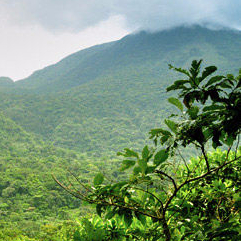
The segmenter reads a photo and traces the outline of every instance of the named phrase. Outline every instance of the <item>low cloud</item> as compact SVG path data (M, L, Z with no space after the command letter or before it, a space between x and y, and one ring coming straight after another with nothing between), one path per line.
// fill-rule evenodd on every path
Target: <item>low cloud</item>
M85 29L96 25L112 17L117 15L122 17L126 27L131 30L135 30L140 29L153 31L165 29L181 25L187 25L198 24L216 28L217 27L228 27L237 29L241 29L241 0L147 0L87 0L0 0L0 14L4 20L15 24L32 25L39 25L52 31L81 31Z

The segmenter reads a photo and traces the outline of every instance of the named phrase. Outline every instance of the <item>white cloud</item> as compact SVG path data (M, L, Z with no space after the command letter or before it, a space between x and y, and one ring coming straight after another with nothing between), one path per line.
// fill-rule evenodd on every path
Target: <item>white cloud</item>
M110 16L117 15L121 15L125 18L127 26L132 29L138 29L159 30L176 26L182 24L209 24L237 28L241 27L241 0L147 0L66 0L0 0L1 9L0 13L6 17L11 22L23 24L37 24L49 29L57 31L81 31L86 28L99 23L101 21L107 20Z
M0 25L0 76L8 76L16 80L26 77L36 70L47 66L56 62L70 54L84 48L92 46L100 43L107 42L118 39L128 34L128 31L122 27L123 21L121 17L117 16L111 18L96 25L88 28L80 32L58 32L57 34L47 30L42 27L37 25L29 26L17 26L8 24Z
M35 70L56 62L67 55L80 49L96 44L111 41L119 38L132 31L140 29L155 31L169 28L181 25L202 24L213 28L219 26L235 28L241 30L241 0L0 0L0 76L6 75L17 79L25 77Z

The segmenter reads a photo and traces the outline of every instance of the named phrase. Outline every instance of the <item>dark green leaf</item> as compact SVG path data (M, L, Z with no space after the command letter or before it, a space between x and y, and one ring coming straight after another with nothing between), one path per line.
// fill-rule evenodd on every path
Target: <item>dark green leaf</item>
M147 160L149 156L150 153L147 145L143 148L142 153L142 158L145 160Z
M115 214L115 211L111 210L113 211L109 211L105 216L106 219L109 220L113 218Z
M131 224L133 220L133 217L131 213L129 212L125 212L124 215L124 221L127 227L129 227Z
M206 67L205 69L202 73L202 75L199 81L201 82L203 80L208 76L215 72L217 69L217 67L215 66L208 66L210 67Z
M137 167L134 167L133 171L134 175L135 175L139 174L142 170L140 166L135 166Z
M215 76L211 78L210 79L204 87L207 87L223 79L225 77L223 76Z
M166 161L168 157L168 155L169 155L167 150L163 149L164 150L159 150L161 151L157 152L154 158L154 164L157 166Z
M133 160L124 160L122 161L122 165L120 169L122 171L123 171L130 168L130 167L134 166L136 162Z
M196 106L192 106L191 108L187 110L187 112L191 119L196 119L199 111L199 108Z

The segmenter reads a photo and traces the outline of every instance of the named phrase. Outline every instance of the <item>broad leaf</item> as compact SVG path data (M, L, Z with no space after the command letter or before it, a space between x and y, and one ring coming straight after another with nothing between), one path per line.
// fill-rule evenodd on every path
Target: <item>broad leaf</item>
M208 66L210 67L206 67L204 71L203 70L202 75L200 79L199 80L200 82L205 79L205 78L213 73L217 70L217 67L215 66Z
M168 119L167 120L166 118L165 123L169 128L169 129L175 133L177 133L177 124L175 122Z
M181 102L176 98L171 97L171 98L168 99L169 103L170 103L176 106L179 110L183 111L183 106Z
M168 157L169 153L168 155L168 150L167 152L164 148L163 150L161 150L158 152L156 154L154 158L154 164L157 166L166 161Z
M150 152L147 145L143 148L142 153L142 158L145 160L147 160L149 156Z
M130 168L130 167L134 166L136 162L133 160L124 160L122 161L122 165L120 169L122 171L123 171Z
M143 174L144 174L147 168L147 162L145 160L141 159L139 161L138 159L138 164L141 169Z
M210 79L204 87L207 87L217 82L222 80L224 77L225 76L215 76L211 78Z

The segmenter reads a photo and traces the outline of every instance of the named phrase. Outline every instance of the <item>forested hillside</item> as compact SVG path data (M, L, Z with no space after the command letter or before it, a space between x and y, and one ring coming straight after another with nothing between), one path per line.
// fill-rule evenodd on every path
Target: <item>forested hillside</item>
M162 119L170 113L170 107L163 102L168 96L164 95L164 90L175 75L171 75L168 71L168 64L187 66L194 59L204 58L206 64L216 64L224 73L228 70L234 73L238 72L241 59L241 35L239 31L227 30L214 31L199 27L187 28L179 28L156 33L143 32L130 35L118 41L90 48L76 53L64 59L57 64L36 72L27 79L15 82L14 87L0 88L0 107L3 113L25 129L58 146L91 153L97 156L108 155L115 155L116 151L126 146L141 147L146 141L145 133L152 127L160 124Z
M120 188L124 195L125 189L121 186L131 172L123 173L124 168L132 167L135 154L142 151L142 155L155 149L143 149L144 145L152 143L148 135L150 129L164 127L163 119L176 111L167 100L171 95L166 92L166 87L171 85L174 79L182 78L180 73L172 73L168 68L168 64L185 67L189 66L193 59L204 59L205 65L216 65L220 74L232 73L237 77L241 61L241 32L232 30L210 30L196 26L191 28L182 27L155 33L143 32L129 35L118 41L92 47L70 55L56 64L35 72L26 79L15 82L6 77L0 77L0 240L8 241L65 240L92 240L100 235L120 232L125 239L128 234L128 220L117 219L106 223L99 219L79 223L80 217L93 215L93 208L88 206L80 200L75 199L56 184L52 177L53 173L61 183L68 183L67 190L83 184L96 190L100 189L106 195L98 183L105 176L104 184L120 182ZM147 233L143 227L143 221L136 216L134 233L141 230L144 240L156 230L155 221L147 218ZM178 158L171 155L170 159L173 166L169 170L169 163L164 165L168 174L176 170L176 164L181 165L181 180L186 178L186 166L178 162ZM209 154L210 160L215 160L215 165L226 158L220 150L213 154ZM120 160L115 153L127 147L131 149L124 154L124 167L120 170ZM226 180L228 188L237 181L237 175L230 174ZM147 174L139 168L137 174L144 183L150 179L141 179ZM230 202L238 200L235 188L230 193ZM187 201L182 211L190 210L196 199L191 204ZM198 116L195 109L189 113L192 121ZM193 149L185 149L182 158L193 153ZM197 172L202 174L207 166L201 165ZM153 199L139 195L152 205ZM238 153L238 144L234 155L229 148L230 158ZM89 188L77 194L82 196L89 192ZM146 168L145 164L138 160L134 163ZM157 158L165 159L165 153L161 152ZM218 178L214 180L214 189L220 181ZM168 194L170 185L166 185L164 191ZM62 222L66 220L72 220L71 224ZM193 163L198 166L198 157ZM204 188L196 192L205 193ZM239 170L235 164L232 169ZM101 176L94 177L98 171ZM120 230L112 232L118 226ZM214 202L210 197L207 202ZM153 165L147 170L152 171ZM107 217L113 217L111 212ZM205 180L201 185L206 185Z
M98 160L88 159L86 154L81 154L55 147L49 144L45 144L42 140L26 132L12 121L0 114L0 213L0 240L6 240L5 235L13 238L19 234L25 234L30 237L34 237L47 234L43 231L45 223L57 223L66 219L78 217L90 213L89 208L84 207L80 207L81 202L70 195L57 186L53 180L51 174L59 175L64 180L70 176L70 173L76 174L77 178L81 174L80 180L86 183L90 182L90 178L94 176L96 171L102 170L104 159ZM116 162L110 161L105 166L104 172L111 173L110 170L117 170Z

